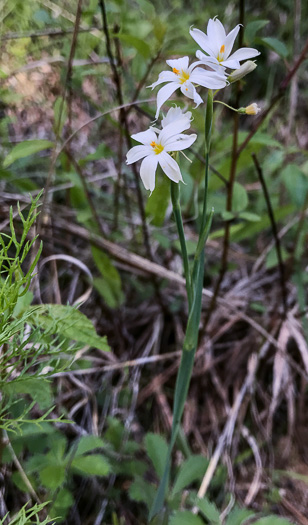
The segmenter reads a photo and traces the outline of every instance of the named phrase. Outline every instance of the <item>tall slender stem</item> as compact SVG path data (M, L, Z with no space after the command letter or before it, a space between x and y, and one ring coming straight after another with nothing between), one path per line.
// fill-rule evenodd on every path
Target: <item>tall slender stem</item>
M190 277L189 270L187 252L180 210L179 189L176 184L171 184L171 196L178 228L184 264L184 270L189 278L189 285L186 278L186 286L188 291L189 310L189 314L183 346L183 350L180 364L177 376L174 397L173 417L171 434L165 466L164 472L149 515L149 522L158 514L162 511L164 505L165 495L168 487L171 464L171 454L178 435L193 369L195 353L197 348L202 302L202 294L204 270L204 258L205 260L204 248L212 214L207 220L207 201L209 157L213 109L213 93L209 90L208 94L205 124L205 151L206 155L205 178L205 182L202 217L198 244L195 255L192 273Z
M173 211L177 227L180 243L183 262L184 272L186 282L186 286L188 302L189 312L191 309L193 297L191 283L191 279L189 267L189 263L184 231L181 211L180 204L180 192L179 183L171 182L171 198L173 209Z

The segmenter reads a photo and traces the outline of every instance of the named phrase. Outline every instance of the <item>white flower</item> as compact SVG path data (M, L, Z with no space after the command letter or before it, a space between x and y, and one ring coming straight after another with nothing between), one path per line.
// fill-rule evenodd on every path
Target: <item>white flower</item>
M190 33L192 37L197 43L207 54L206 55L200 51L197 51L196 55L203 63L214 67L223 66L224 68L237 69L240 67L240 61L254 57L260 54L256 49L250 48L241 48L230 55L235 39L240 29L240 25L238 25L227 35L221 22L217 18L209 20L207 28L207 35L198 29L191 29Z
M172 71L163 71L159 76L158 80L148 87L154 88L158 85L167 82L169 82L159 90L157 96L157 109L155 118L158 118L161 107L168 98L180 87L182 94L195 101L196 107L198 107L203 101L193 85L194 84L200 85L209 89L219 89L225 87L227 82L224 72L208 71L198 67L202 62L195 62L189 66L189 60L188 56L177 59L167 60L166 62L172 69Z
M176 182L183 181L179 166L175 160L170 156L169 152L180 151L190 147L197 138L197 134L186 135L181 132L189 129L191 120L190 114L185 114L181 111L181 116L176 108L171 108L164 119L164 125L162 130L157 130L154 128L150 128L146 131L132 135L133 139L141 143L141 145L135 146L128 151L126 162L128 165L143 159L140 168L140 175L143 183L146 189L152 192L155 187L155 174L158 163L164 172L172 181Z

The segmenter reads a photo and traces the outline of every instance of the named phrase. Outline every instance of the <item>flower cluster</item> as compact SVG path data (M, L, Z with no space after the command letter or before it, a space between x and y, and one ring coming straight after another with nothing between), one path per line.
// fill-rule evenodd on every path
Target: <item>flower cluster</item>
M241 48L231 54L233 45L240 28L240 24L227 34L222 23L215 17L209 20L207 27L207 34L195 28L190 30L190 34L202 50L196 52L197 61L189 65L189 56L165 61L170 69L160 73L158 80L150 86L153 90L157 85L166 84L157 92L157 109L155 117L157 119L163 105L178 88L183 95L194 101L196 108L204 101L195 88L199 86L214 90L222 89L230 83L238 80L250 72L256 67L254 62L248 60L260 54L257 50L250 48ZM140 171L141 178L146 189L153 191L155 184L155 174L158 163L167 176L174 182L182 181L182 176L178 165L171 153L188 148L197 138L196 134L188 135L182 134L189 129L191 121L191 112L184 113L180 108L176 107L170 109L162 121L162 130L151 127L146 131L131 136L142 145L131 148L127 155L127 165L142 159ZM260 109L254 104L246 109L241 107L240 113L256 114ZM240 64L242 60L247 60L244 64ZM236 70L228 73L227 69Z

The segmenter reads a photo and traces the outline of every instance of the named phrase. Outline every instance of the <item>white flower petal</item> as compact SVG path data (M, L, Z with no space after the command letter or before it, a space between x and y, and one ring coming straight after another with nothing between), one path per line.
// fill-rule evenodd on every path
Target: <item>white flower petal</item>
M145 157L153 152L153 149L149 146L141 145L131 148L127 153L126 158L126 162L128 165L138 161L139 160Z
M216 70L217 69L220 67L220 62L213 56L208 56L198 50L196 53L197 59L198 57L201 62L201 63L212 68Z
M186 70L188 67L189 61L189 57L187 56L176 59L171 59L166 61L166 62L172 69L174 68L178 70Z
M173 107L171 107L168 111L166 116L162 119L161 123L163 128L167 126L169 124L180 120L185 119L189 122L189 126L192 119L192 113L188 111L189 112L183 112L181 108L177 106Z
M226 67L230 69L239 69L240 65L240 62L237 60L231 59L233 58L229 58L220 63L224 66L222 67Z
M172 140L177 140L179 134L186 130L190 128L190 122L188 119L184 118L170 123L162 129L158 137L158 142L162 144L165 148L165 144L172 138Z
M154 118L158 118L161 106L165 103L179 86L179 82L172 82L167 84L160 89L157 94L157 110Z
M222 45L223 45L226 37L226 35L224 27L221 22L217 19L210 19L208 23L207 30L207 35L211 43L211 47L213 48L214 52L218 54Z
M176 182L183 181L180 169L177 163L169 154L164 151L157 156L158 157L158 161L162 169L169 178L170 179L174 182Z
M157 138L154 128L149 128L149 129L143 132L140 132L132 135L131 137L138 142L139 142L145 145L151 145L149 144L153 141L156 141Z
M140 174L142 181L144 185L147 190L153 191L155 187L155 174L158 162L158 157L159 156L154 153L144 158L144 159L141 164L140 169Z
M165 149L165 150L169 152L177 151L181 151L185 149L190 147L195 141L197 139L197 135L195 134L190 134L192 135L187 135L180 139L175 141L170 141L170 143L166 144Z
M212 72L204 70L198 69L193 72L191 76L191 81L209 89L220 89L225 87L227 83L226 79L224 75L220 75L216 72Z
M230 55L228 60L235 60L240 61L248 59L260 55L260 52L255 49L251 48L240 48L231 55Z
M224 56L225 57L227 58L230 54L236 37L240 29L240 24L239 24L231 31L229 33L226 38L224 42L225 47Z
M203 101L193 85L190 81L186 81L181 87L181 92L186 96L194 101L196 105L195 108L199 106Z
M192 37L201 48L202 49L211 56L216 55L216 44L212 42L210 42L206 34L200 30L195 28L191 30L190 29L190 34Z
M162 83L167 82L176 81L177 79L177 75L174 73L170 71L164 71L159 74L158 80L149 86L148 87L153 89L158 85Z

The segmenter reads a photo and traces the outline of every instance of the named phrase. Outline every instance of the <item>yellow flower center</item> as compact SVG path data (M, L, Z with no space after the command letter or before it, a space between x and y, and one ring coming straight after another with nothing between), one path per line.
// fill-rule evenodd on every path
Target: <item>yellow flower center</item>
M178 69L174 68L172 70L178 77L179 75L180 84L184 84L189 78L190 77L189 73L185 71L182 68L181 73Z
M152 141L150 145L151 145L152 149L153 148L156 155L162 152L164 148L161 144L157 144L155 141Z
M220 49L219 53L217 57L217 60L220 62L222 62L224 59L225 45L222 45Z

